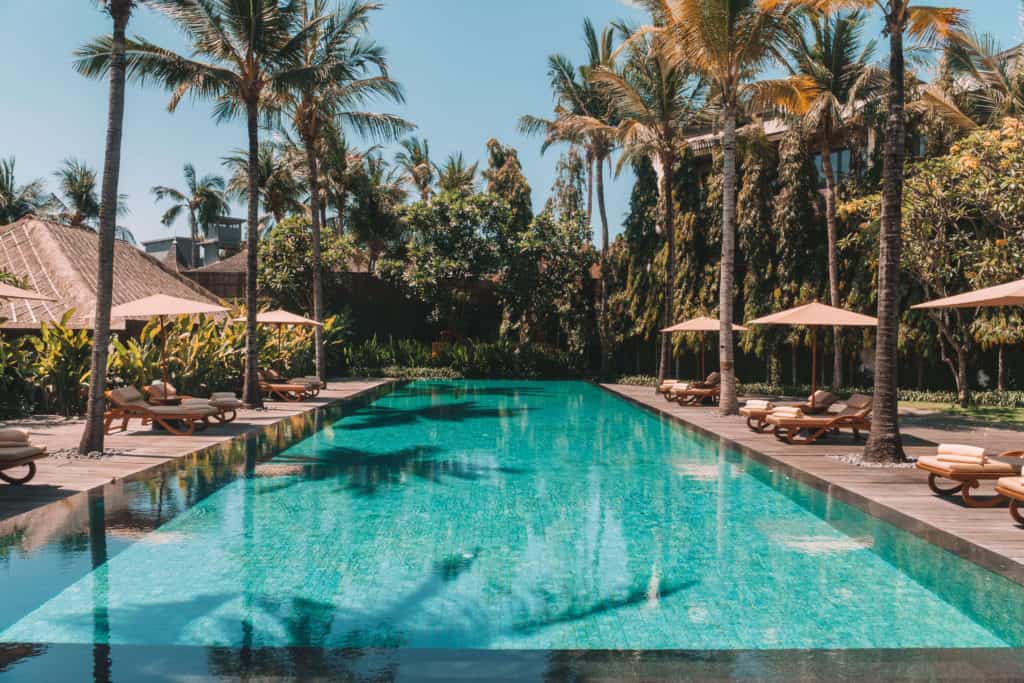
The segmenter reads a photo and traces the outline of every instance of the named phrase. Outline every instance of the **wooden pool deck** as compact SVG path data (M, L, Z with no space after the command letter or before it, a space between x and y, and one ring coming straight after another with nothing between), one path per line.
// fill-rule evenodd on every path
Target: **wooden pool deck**
M269 400L265 404L265 410L240 410L237 420L227 425L213 427L190 436L175 436L142 427L139 421L133 420L127 432L106 437L106 448L125 452L99 459L73 459L53 457L38 461L38 474L29 484L21 486L0 485L0 522L81 492L128 477L241 435L259 430L276 423L340 400L353 398L389 383L386 379L368 380L332 380L316 399L287 403ZM83 421L39 417L5 422L7 426L30 430L32 441L53 451L77 447L83 427Z
M768 434L756 434L748 429L743 418L737 416L723 417L712 407L684 407L668 402L650 387L602 385L606 389L640 406L723 440L753 458L925 539L1024 585L1024 529L1013 522L1005 506L988 509L969 509L955 499L943 499L931 493L926 483L928 475L916 469L868 468L855 466L826 456L858 453L863 445L848 435L836 436L809 446L788 445ZM999 426L941 415L907 415L901 417L901 429L908 454L913 457L933 453L937 443L967 443L999 451L1022 448L1024 429L1009 425Z

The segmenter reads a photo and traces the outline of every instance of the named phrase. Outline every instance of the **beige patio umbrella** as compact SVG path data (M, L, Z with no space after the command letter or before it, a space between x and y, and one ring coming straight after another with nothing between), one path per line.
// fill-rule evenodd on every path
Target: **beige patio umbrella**
M707 332L719 332L720 328L720 321L706 316L702 316L682 322L660 330L661 333L695 332L700 334L700 372L701 378L706 377L705 368L705 337ZM733 323L732 327L734 332L743 332L748 331L748 328Z
M166 349L165 318L170 316L225 313L229 310L221 306L208 303L159 294L133 301L111 308L111 318L149 319L153 317L158 317L160 321L162 378L165 386L169 384L167 368Z
M283 331L286 326L311 327L323 327L323 323L302 316L282 309L262 312L257 315L257 323L261 324L277 326L278 330L279 356L283 356ZM236 318L234 322L245 322L246 318Z
M749 321L747 325L781 325L804 326L811 328L812 356L812 364L811 401L816 390L817 349L816 340L816 331L818 327L840 327L844 326L863 327L877 327L876 318L815 302L811 303Z
M20 288L11 285L0 283L0 299L15 300L44 301L54 301L54 299L39 294L33 291Z
M1024 279L1008 283L918 304L911 308L917 309L940 308L964 308L1014 306L1024 306Z

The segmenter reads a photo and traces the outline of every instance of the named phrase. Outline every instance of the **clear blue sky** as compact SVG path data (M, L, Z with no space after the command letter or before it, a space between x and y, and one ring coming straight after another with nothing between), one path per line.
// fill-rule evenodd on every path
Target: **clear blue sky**
M552 106L545 70L546 55L562 51L577 61L582 59L581 24L586 15L600 25L617 18L642 18L625 0L384 0L385 7L374 20L372 35L389 50L393 76L406 85L407 105L390 108L419 124L417 135L429 139L436 160L461 150L469 160L483 160L485 143L491 136L517 147L539 207L552 183L557 150L539 155L539 141L521 137L516 131L517 118L523 113L548 114ZM79 77L71 68L71 52L78 44L109 30L109 21L92 3L81 0L0 0L0 40L5 56L0 65L0 157L16 156L19 180L43 178L53 187L52 172L70 155L101 169L106 116L106 85ZM185 104L173 115L166 113L166 93L130 86L127 98L121 188L128 196L129 215L122 220L142 241L172 234L158 222L162 209L154 204L148 189L157 183L180 186L181 166L191 160L201 173L221 172L220 157L244 144L244 130L236 125L214 125L208 103ZM958 0L980 30L994 33L1007 48L1019 39L1018 0ZM180 38L163 20L144 8L134 18L129 32L180 49ZM609 218L615 233L627 209L631 179L624 176L609 187ZM188 232L184 223L177 226L178 235Z

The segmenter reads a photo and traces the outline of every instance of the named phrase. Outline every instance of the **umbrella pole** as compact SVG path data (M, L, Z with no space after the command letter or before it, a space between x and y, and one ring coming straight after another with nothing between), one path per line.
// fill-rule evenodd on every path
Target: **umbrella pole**
M706 378L705 367L705 337L706 333L702 331L700 335L700 376L698 379L702 381Z
M164 394L166 397L167 388L169 384L168 377L166 353L166 343L165 320L164 316L160 314L161 344L161 354L162 376L164 387Z
M816 341L816 327L811 325L812 360L811 394L810 401L811 407L814 408L814 395L816 391L817 356L816 355L817 350Z
M284 368L283 339L283 325L278 325L278 335L279 357L279 362L281 365L283 372Z

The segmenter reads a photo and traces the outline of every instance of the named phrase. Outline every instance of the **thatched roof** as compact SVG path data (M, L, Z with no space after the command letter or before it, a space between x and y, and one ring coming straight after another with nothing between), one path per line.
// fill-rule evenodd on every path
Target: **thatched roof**
M0 302L0 316L8 320L0 327L12 329L35 329L44 321L59 320L67 310L76 310L70 324L76 328L91 328L95 302L95 286L97 271L98 234L89 228L76 228L29 216L0 229L0 268L24 278L31 289L56 301L50 302L14 301ZM213 294L128 243L118 240L115 244L113 302L114 306L155 294L163 294L217 304L218 300ZM113 319L113 329L124 329L124 320Z
M246 273L247 259L247 250L243 249L242 251L229 257L193 270L192 272L229 273Z

